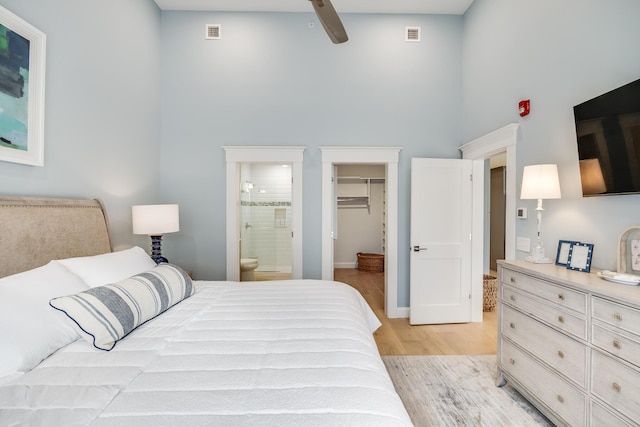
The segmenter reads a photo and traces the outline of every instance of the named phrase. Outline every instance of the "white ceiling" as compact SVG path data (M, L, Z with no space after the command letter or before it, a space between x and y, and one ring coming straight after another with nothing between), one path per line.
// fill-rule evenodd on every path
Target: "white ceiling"
M401 14L452 14L461 15L465 13L473 0L330 0L334 7L340 13L378 13ZM163 10L213 11L270 12L312 12L313 8L307 0L155 0L156 4Z

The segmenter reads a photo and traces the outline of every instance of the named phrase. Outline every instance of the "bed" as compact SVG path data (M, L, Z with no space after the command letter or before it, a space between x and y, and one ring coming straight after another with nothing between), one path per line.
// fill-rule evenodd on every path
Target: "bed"
M167 264L155 265L143 249L136 247L112 253L105 212L98 200L80 200L0 197L0 314L2 346L0 350L0 425L5 426L280 426L408 426L412 424L379 355L371 333L381 325L359 293L347 285L332 281L300 280L261 282L194 281L178 266ZM136 304L124 307L136 313L124 320L110 305L115 299L100 298L120 292ZM141 295L140 289L153 293L155 301Z

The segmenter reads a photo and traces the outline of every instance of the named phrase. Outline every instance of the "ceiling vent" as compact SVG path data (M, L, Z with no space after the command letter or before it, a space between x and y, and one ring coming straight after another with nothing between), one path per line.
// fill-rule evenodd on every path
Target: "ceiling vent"
M420 27L406 27L405 40L405 41L410 42L419 42L420 40Z
M207 24L206 26L206 30L205 39L210 40L217 40L221 39L221 25L217 24Z

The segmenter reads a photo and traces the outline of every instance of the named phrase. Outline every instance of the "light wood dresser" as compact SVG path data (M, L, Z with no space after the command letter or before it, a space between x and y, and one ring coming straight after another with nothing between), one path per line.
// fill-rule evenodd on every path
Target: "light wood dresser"
M605 281L595 274L575 271L551 264L535 264L524 261L498 261L499 279L498 349L497 358L499 387L509 382L556 425L585 426L640 426L640 286L631 286Z

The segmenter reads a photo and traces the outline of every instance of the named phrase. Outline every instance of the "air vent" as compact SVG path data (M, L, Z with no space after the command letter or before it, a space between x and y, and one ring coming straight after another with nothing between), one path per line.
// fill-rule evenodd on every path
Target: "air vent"
M206 30L205 39L210 40L217 40L221 39L221 25L217 24L207 24L206 26Z
M420 40L420 27L406 27L406 36L405 41L410 42L419 42Z

